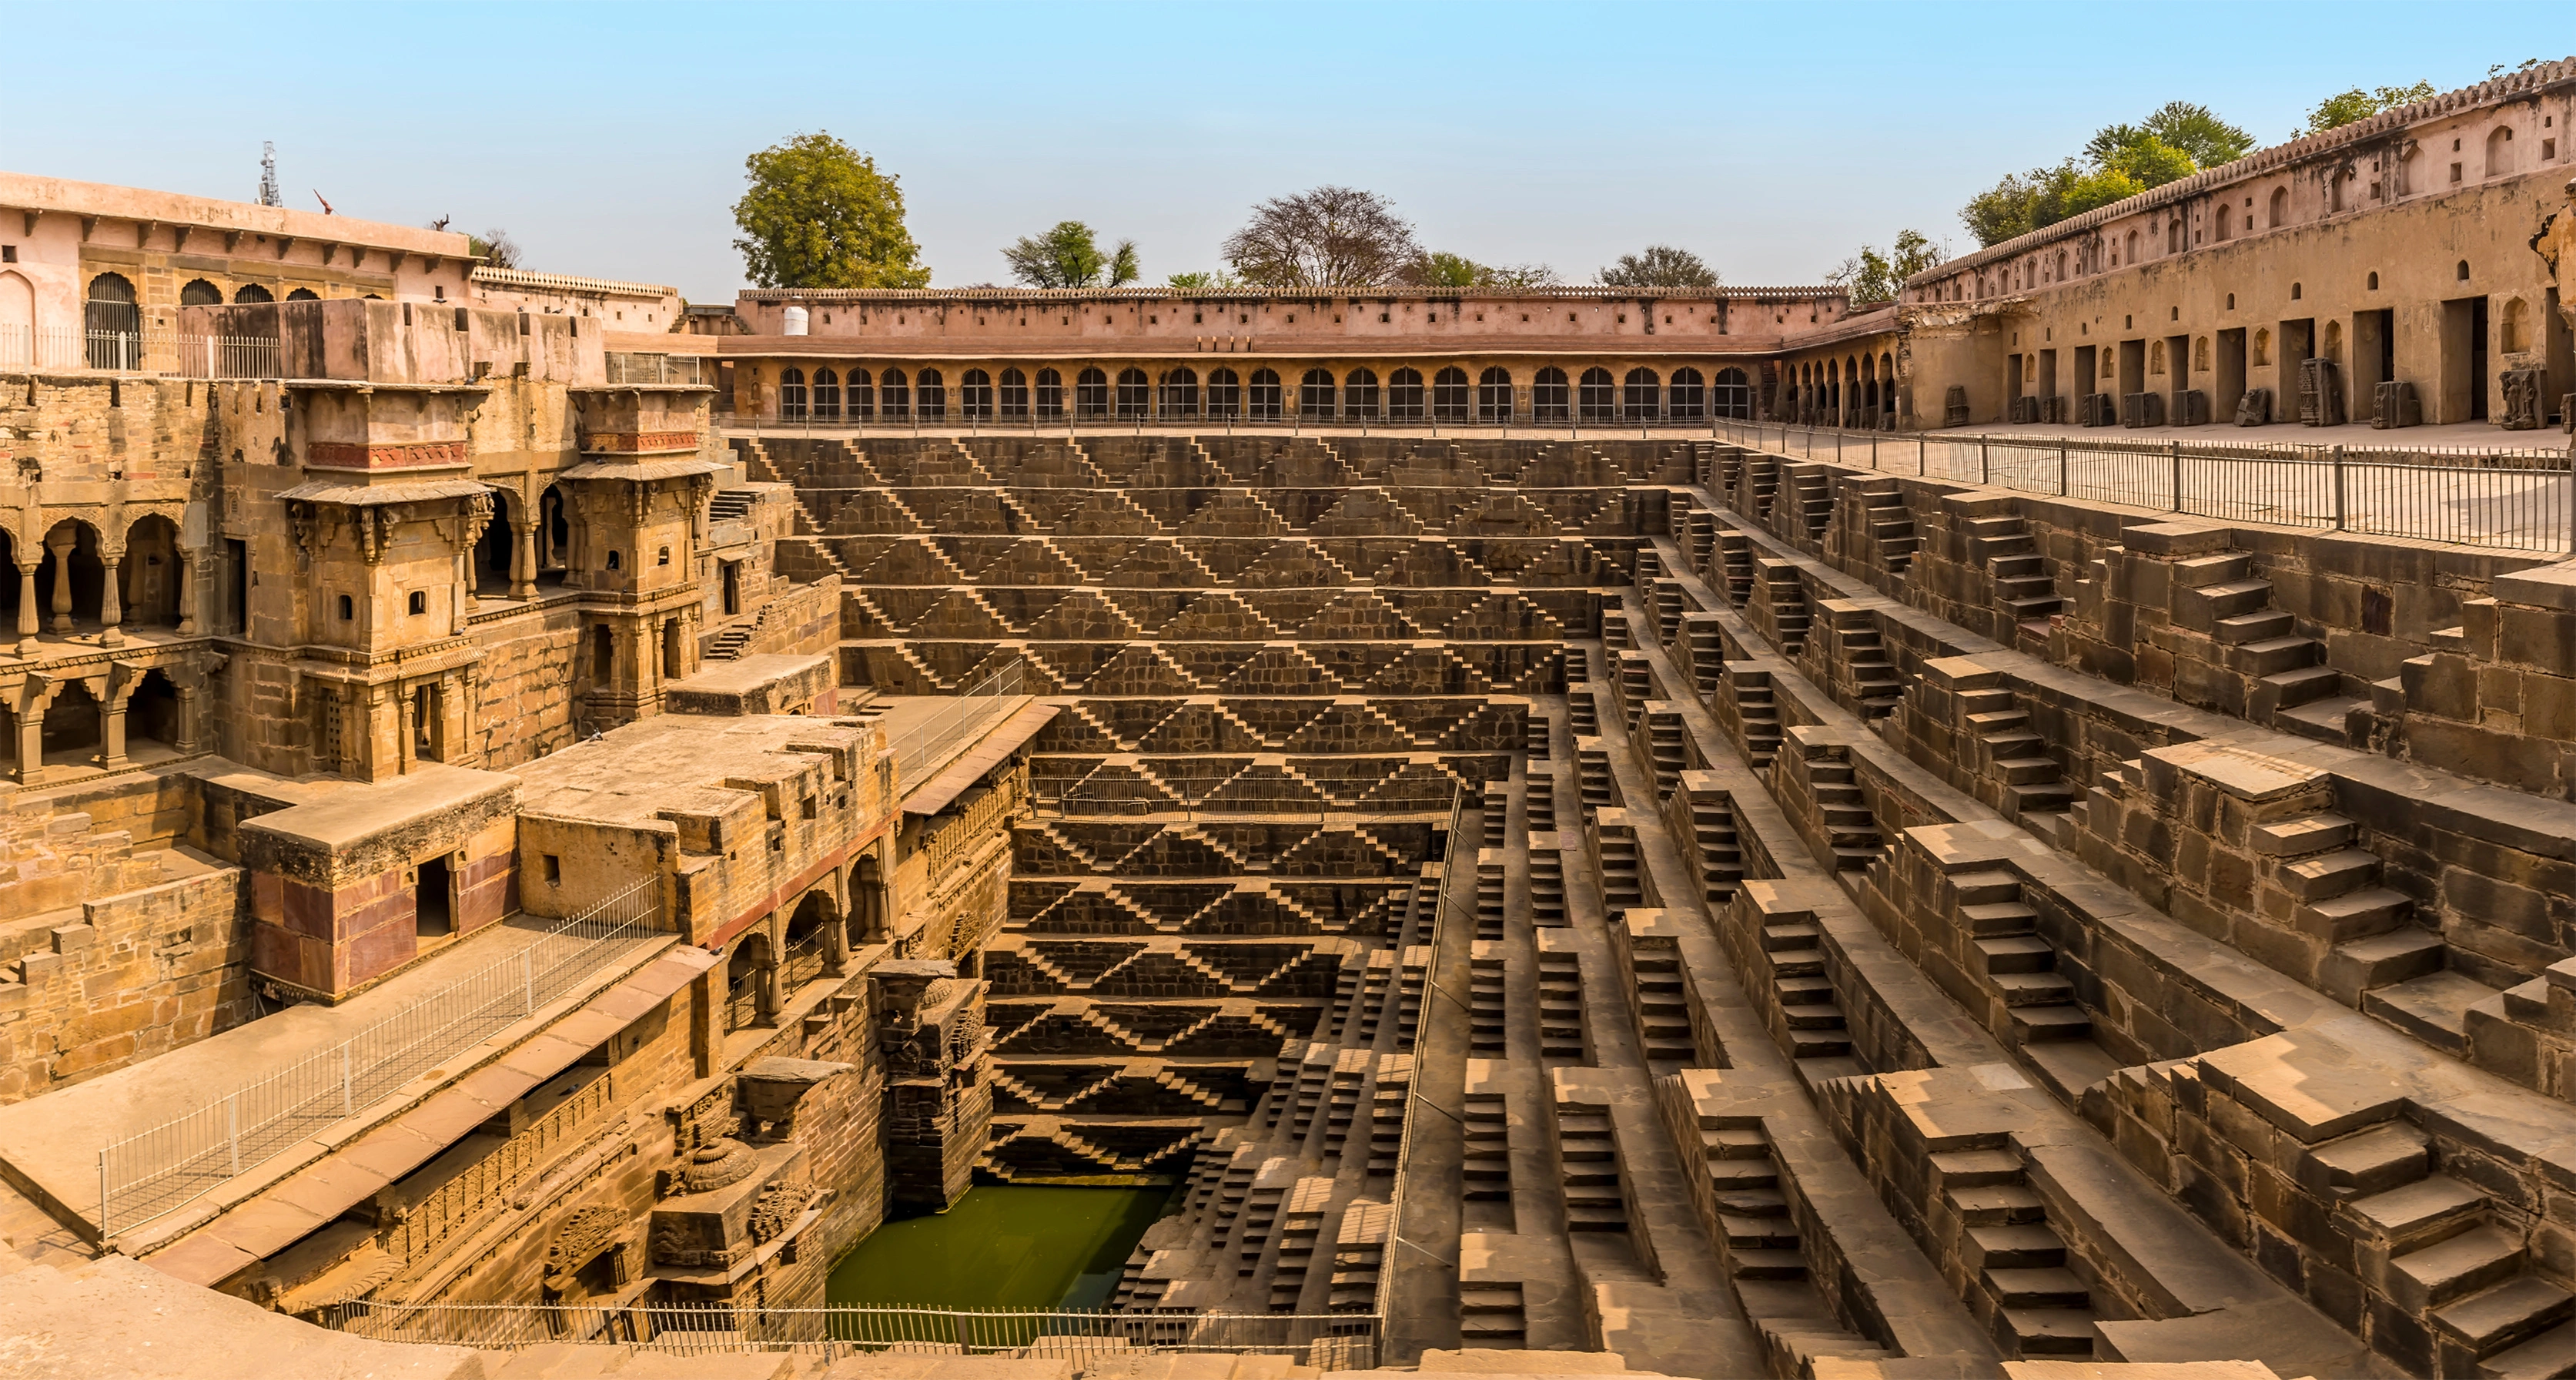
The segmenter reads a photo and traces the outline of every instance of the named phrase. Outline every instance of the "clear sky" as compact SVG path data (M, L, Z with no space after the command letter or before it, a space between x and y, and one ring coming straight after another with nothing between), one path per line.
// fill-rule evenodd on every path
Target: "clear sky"
M2074 154L2094 129L2187 98L2278 143L2321 96L2358 85L2469 85L2495 64L2565 56L2564 6L2536 4L1818 4L1112 4L525 4L103 5L0 0L0 50L8 51L0 169L251 200L261 139L275 140L287 203L313 209L316 188L344 214L411 223L451 213L458 229L508 228L537 269L674 283L692 300L727 300L744 282L730 215L747 153L802 130L829 129L898 174L935 286L1006 281L998 247L1067 217L1139 242L1148 278L1218 265L1217 245L1256 200L1334 181L1390 196L1427 245L1497 262L1543 261L1577 282L1618 254L1660 241L1695 249L1735 285L1814 281L1855 248L1910 226L1969 250L1955 208L2000 175Z

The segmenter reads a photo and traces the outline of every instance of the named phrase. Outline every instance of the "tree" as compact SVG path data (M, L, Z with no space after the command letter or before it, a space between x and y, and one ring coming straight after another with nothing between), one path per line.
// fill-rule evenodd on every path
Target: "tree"
M1170 275L1167 280L1167 287L1185 292L1224 292L1240 290L1244 285L1231 271L1189 271Z
M2100 130L2087 145L2085 154L2097 167L2115 164L2120 152L2147 140L2156 140L2187 157L2194 171L2235 161L2250 151L2256 142L2250 132L2222 120L2205 106L2174 100L2148 116L2138 125L2117 124Z
M2039 170L2028 180L2019 175L2007 174L1992 187L1974 196L1960 211L1961 220L1983 248L2026 234L2034 227L2031 220L2032 206L2035 194L2031 181L2046 179L2046 170Z
M1067 220L1060 222L1042 236L1023 237L1001 251L1015 280L1026 287L1049 288L1122 287L1141 277L1135 242L1123 240L1105 254L1098 245L1093 230L1081 221Z
M1344 291L1395 283L1422 254L1410 224L1395 215L1392 203L1377 194L1340 186L1321 186L1296 195L1265 201L1254 208L1251 221L1224 241L1222 249L1234 272L1248 285L1265 289L1303 291Z
M1491 265L1476 262L1463 255L1436 250L1417 259L1405 272L1403 284L1416 287L1511 292L1551 285L1558 281L1554 270L1545 264Z
M478 236L469 236L469 252L484 259L487 266L498 269L517 269L522 263L522 249L505 229L493 226Z
M1612 265L1597 271L1596 280L1602 286L1629 288L1713 288L1719 286L1719 275L1691 251L1667 245L1651 245L1639 254L1623 255Z
M2357 87L2325 98L2307 114L2305 127L2292 137L2299 137L2320 134L2396 107L2429 99L2436 93L2430 81L2420 81L2410 86L2399 87L2385 86L2366 91Z
M1479 266L1482 276L1476 286L1488 290L1504 292L1517 292L1556 285L1561 280L1551 266L1537 263L1526 263L1517 265Z
M1908 228L1897 233L1890 253L1883 254L1874 246L1864 245L1856 256L1845 260L1836 270L1826 276L1828 282L1846 287L1853 307L1871 306L1895 300L1905 280L1940 263L1940 253L1925 234Z
M732 210L745 238L735 240L756 286L778 288L919 288L929 286L932 270L919 263L919 248L906 229L898 177L879 172L874 160L825 132L801 134L746 158L748 189Z

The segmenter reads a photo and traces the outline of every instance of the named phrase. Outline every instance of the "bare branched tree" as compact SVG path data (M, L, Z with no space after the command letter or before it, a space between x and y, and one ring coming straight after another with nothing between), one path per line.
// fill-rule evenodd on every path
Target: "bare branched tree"
M1410 224L1396 215L1390 202L1377 194L1340 186L1323 186L1289 197L1268 200L1255 208L1251 222L1224 241L1223 251L1234 271L1247 285L1278 290L1344 291L1398 283L1422 255Z

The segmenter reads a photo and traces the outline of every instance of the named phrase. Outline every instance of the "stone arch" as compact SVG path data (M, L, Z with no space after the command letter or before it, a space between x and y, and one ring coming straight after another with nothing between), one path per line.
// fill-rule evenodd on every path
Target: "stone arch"
M2486 136L2486 176L2491 178L2508 175L2513 171L2514 159L2512 143L2514 137L2512 127L2499 125Z
M165 515L151 512L130 523L123 542L118 588L121 625L178 628L183 618L179 538L178 525Z
M1242 403L1242 385L1239 377L1231 368L1219 367L1211 371L1206 381L1205 406L1206 414L1212 418L1229 418L1240 415ZM1041 415L1057 415L1044 413L1042 406Z
M1037 417L1051 419L1063 417L1065 413L1064 394L1061 374L1054 368L1042 368L1036 374L1033 386L1032 406Z
M260 304L274 301L273 293L263 285L251 282L236 289L233 298L234 304Z
M985 369L971 368L961 376L959 388L961 417L977 420L991 420L995 414L995 403L991 376Z
M921 368L915 375L913 393L914 414L921 420L940 421L945 419L947 413L945 381L941 371L934 368Z
M35 315L32 283L17 272L0 271L0 366L27 368L35 363Z
M1736 420L1751 420L1755 414L1751 376L1744 368L1728 367L1718 371L1715 377L1711 407L1714 416Z
M1143 418L1148 415L1150 408L1150 379L1140 367L1128 366L1119 372L1116 383L1116 416L1122 420Z
M777 968L775 950L767 933L754 928L737 937L726 965L725 1029L731 1031L772 1023L777 1017L777 1003L773 987Z
M198 278L191 280L182 287L179 298L180 306L221 305L224 299L221 289L206 279Z
M1018 367L1006 367L1000 375L998 391L998 410L1001 417L1008 419L1026 419L1030 414L1030 399L1027 375Z
M890 907L887 878L878 851L873 849L858 858L853 866L849 887L850 899L845 923L850 944L854 947L884 942Z
M1075 410L1078 417L1086 419L1104 418L1111 414L1111 393L1107 374L1097 366L1089 366L1081 370L1077 376L1075 387Z
M2502 353L2513 354L2528 352L2533 348L2529 323L2529 306L2519 296L2506 299L2500 318L2499 346Z
M2268 199L2267 224L2271 229L2280 227L2288 223L2290 193L2286 186L2273 188Z
M1405 365L1389 375L1387 387L1387 419L1393 423L1422 421L1426 413L1426 401L1423 377L1417 369Z
M59 684L44 708L40 735L42 758L58 763L84 765L94 762L104 749L104 708L97 689L88 680L74 679Z
M840 906L827 881L804 892L790 913L784 928L785 966L783 985L789 991L820 976L826 969L838 969L847 939Z
M1170 418L1195 419L1199 410L1199 382L1196 372L1187 366L1177 366L1164 373L1158 385L1159 393L1157 405L1159 415Z
M1587 421L1609 421L1615 418L1616 394L1613 378L1606 368L1596 365L1586 369L1579 378L1577 404L1581 419Z
M842 407L841 379L836 371L826 366L815 369L813 377L810 400L811 414L817 421L838 421Z
M1532 416L1537 421L1565 421L1570 419L1568 376L1562 368L1550 365L1539 369L1534 377L1532 388Z
M912 417L912 395L910 382L902 369L884 368L878 376L878 403L880 414L887 420L904 420Z
M321 301L320 295L308 287L299 287L289 292L287 301Z
M789 367L781 371L777 385L778 406L777 415L783 420L804 420L808 414L808 392L806 375L801 368Z
M37 585L51 632L70 633L75 623L99 618L106 580L98 531L85 520L69 517L52 525L43 539L45 551L37 573Z
M2324 324L2320 354L2328 360L2339 364L2342 360L2344 332L2340 320L2329 319Z
M876 413L876 392L873 379L869 371L863 368L852 367L847 373L844 382L844 408L846 416L853 422L872 420Z
M525 501L511 489L494 486L487 489L491 496L492 516L475 545L473 568L475 593L496 597L507 596L512 583L515 556L528 523Z
M1279 420L1284 409L1280 379L1274 369L1264 367L1255 370L1251 376L1247 393L1247 415L1254 420Z
M1308 369L1301 377L1298 401L1298 415L1303 419L1313 420L1330 419L1335 415L1335 384L1330 370L1318 367ZM1352 375L1355 380L1366 371L1357 371Z
M1436 422L1464 422L1469 416L1469 389L1465 370L1454 365L1444 367L1437 371L1432 381L1430 395L1431 417Z
M119 273L103 272L90 279L83 311L89 367L105 369L129 369L139 365L141 321L138 296L131 281Z
M121 745L128 760L138 757L137 745L147 743L173 756L181 753L186 735L182 721L182 704L175 684L162 668L149 668L128 694L124 706L124 744L109 744L111 750Z
M2256 328L2253 338L2251 365L2256 366L2269 366L2271 362L2271 334L2268 328Z
M1508 370L1500 366L1491 366L1482 371L1478 383L1477 420L1492 422L1506 422L1510 420L1513 408L1513 385Z
M1362 367L1351 370L1343 382L1343 416L1375 421L1380 416L1381 390L1379 377L1372 369ZM1329 373L1325 376L1329 384Z
M539 495L535 538L536 568L535 582L542 585L561 586L567 579L576 531L576 515L566 493L559 484L549 484Z
M2213 239L2223 241L2231 238L2233 226L2233 209L2230 204L2222 202L2217 208L2213 220Z
M1652 369L1640 366L1631 369L1624 377L1621 404L1622 421L1656 420L1660 416L1662 396L1661 381Z

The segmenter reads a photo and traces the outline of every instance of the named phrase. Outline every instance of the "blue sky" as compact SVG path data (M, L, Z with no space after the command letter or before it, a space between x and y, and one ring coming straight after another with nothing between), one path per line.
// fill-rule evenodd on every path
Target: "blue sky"
M1256 200L1332 181L1389 195L1430 245L1497 262L1545 261L1571 280L1652 241L1692 247L1737 285L1814 281L1859 244L1911 226L1969 250L1955 208L1998 176L2075 153L2092 130L2178 98L2202 102L2271 143L2288 136L2319 97L2356 85L2474 83L2494 64L2549 58L2564 8L2534 4L2159 4L2152 11L2074 4L1395 5L615 4L42 5L6 0L0 26L11 60L0 169L251 199L261 139L276 140L287 201L310 208L317 188L345 215L509 228L535 268L673 283L694 300L725 300L744 282L730 215L747 153L801 130L830 129L902 177L911 225L940 286L1004 280L999 246L1069 216L1140 243L1148 276L1218 265L1217 245Z

